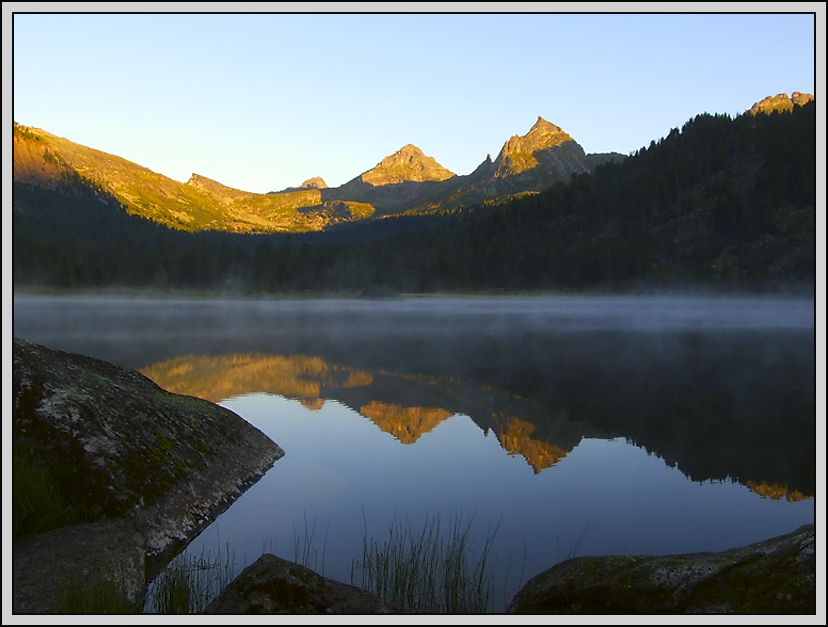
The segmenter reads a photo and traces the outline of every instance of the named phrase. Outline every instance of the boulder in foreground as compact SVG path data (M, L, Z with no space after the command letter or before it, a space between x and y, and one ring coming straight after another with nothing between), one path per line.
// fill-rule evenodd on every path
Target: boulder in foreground
M25 457L32 473L45 476L64 499L83 514L79 522L128 518L144 538L148 572L166 561L257 480L284 454L283 450L260 431L228 409L197 398L168 393L137 371L124 369L101 360L51 349L13 338L13 445L16 457ZM33 528L19 537L46 531L54 526Z
M207 608L206 613L219 614L260 614L283 613L334 614L377 614L400 613L400 610L384 602L377 596L359 588L326 578L301 565L281 559L271 554L264 554L255 562L243 570Z
M548 613L569 614L658 614L693 613L784 614L814 614L816 609L815 572L815 525L806 525L789 534L737 549L722 552L659 556L615 556L574 558L561 563L530 580L512 601L507 609L509 613L534 614Z

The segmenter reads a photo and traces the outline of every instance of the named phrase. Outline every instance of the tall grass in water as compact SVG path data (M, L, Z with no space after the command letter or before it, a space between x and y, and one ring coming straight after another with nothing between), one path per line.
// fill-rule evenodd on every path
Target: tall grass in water
M473 547L470 537L473 515L465 525L460 515L453 516L447 534L441 533L441 522L438 514L427 518L424 525L419 529L408 520L402 521L395 517L386 542L381 545L367 534L367 523L363 529L363 559L352 566L352 583L378 595L384 600L405 609L430 613L484 613L490 610L494 583L490 561L490 552L497 528L486 539L478 551ZM361 577L357 580L354 570L360 571Z
M565 558L561 559L560 554L560 547L557 535L556 535L557 563L574 558L587 534L589 527L587 523L580 533L574 544L570 541L570 545L568 553Z
M144 606L144 613L171 614L202 613L235 577L235 554L226 543L224 554L220 545L215 556L211 551L203 552L199 557L182 552L171 561L149 586ZM313 547L316 525L316 517L310 527L305 516L304 521L304 535L297 533L294 525L294 556L296 562L314 570L319 566L317 549ZM325 548L327 537L326 529L321 559L321 569L324 570ZM272 541L270 552L275 552ZM263 550L267 547L265 542Z
M150 585L144 608L145 613L174 614L201 613L235 577L235 558L228 546L223 558L220 546L217 555L207 552L198 557L182 553L172 560Z
M293 528L294 544L294 562L302 565L324 576L324 568L325 554L329 525L326 528L321 557L321 564L319 564L319 554L317 549L313 548L313 544L317 520L316 516L309 530L306 513L303 511L304 535L297 534L295 524Z

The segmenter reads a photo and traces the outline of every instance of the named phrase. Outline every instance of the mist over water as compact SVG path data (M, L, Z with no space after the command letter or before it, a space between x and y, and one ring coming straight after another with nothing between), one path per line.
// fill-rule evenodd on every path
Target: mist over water
M535 335L548 336L576 332L672 332L813 331L815 316L813 299L678 297L527 297L505 298L469 297L423 297L380 300L344 299L176 299L97 297L60 297L14 295L14 334L55 348L92 347L97 356L130 367L139 367L154 360L134 351L147 341L146 354L194 351L201 347L209 352L230 345L281 352L305 347L346 345L356 340L416 339L425 343L485 338L494 340ZM118 352L123 344L132 345L129 352Z
M205 389L284 447L287 455L191 545L195 553L230 535L249 564L269 541L278 545L276 554L292 560L295 529L318 517L317 543L328 528L326 574L346 581L352 557L361 552L362 510L366 510L371 533L382 537L396 512L421 522L429 514L473 513L481 534L500 522L499 568L525 569L524 581L563 558L586 526L590 529L577 555L672 553L732 548L785 533L814 520L816 461L815 301L806 298L624 297L416 297L382 300L342 299L235 299L14 296L14 335L36 343L100 358L153 375L161 385L185 394Z

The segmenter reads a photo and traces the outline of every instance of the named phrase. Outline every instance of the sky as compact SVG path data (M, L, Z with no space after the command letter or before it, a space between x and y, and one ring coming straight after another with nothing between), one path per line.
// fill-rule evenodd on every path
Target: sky
M622 3L626 10L660 11L656 13L607 14L619 8L598 3L473 3L474 14L445 14L438 11L468 11L467 4L419 3L336 4L335 11L326 3L194 3L45 3L3 2L3 181L12 181L12 120L117 155L184 183L194 172L235 188L260 193L280 190L319 175L333 188L359 175L410 142L456 174L468 174L490 154L494 157L511 136L525 134L540 116L564 129L588 152L632 153L702 112L738 115L766 96L801 91L823 97L825 81L825 3L754 3ZM821 179L817 199L817 378L825 377L825 187ZM3 185L3 364L11 360L11 186ZM818 167L825 167L825 109L818 107ZM3 398L11 398L9 368L3 368ZM220 14L169 14L164 11L191 11L193 6ZM702 11L744 11L746 7L764 14L698 13ZM818 412L824 415L825 393L819 386ZM239 11L274 11L287 13L244 14ZM99 13L103 8L129 13Z
M309 13L330 10L326 4L214 5L219 10L293 10L303 14L273 13L169 14L169 3L110 3L132 12L124 14L53 14L27 11L98 11L102 5L4 2L4 88L11 56L12 112L4 89L4 117L119 156L183 183L194 172L235 188L258 193L281 190L320 175L331 188L346 183L410 142L456 174L470 174L490 153L494 158L511 135L525 135L540 116L567 131L587 152L633 152L703 112L738 115L766 96L797 91L815 94L815 75L824 76L824 32L815 49L815 24L825 25L822 3L768 4L772 10L821 12L819 16L803 14L629 14L583 13L603 9L601 4L477 3L476 10L526 11L530 13L421 13L461 5L429 4L346 5L350 12L386 6L409 13ZM717 3L688 5L692 11L728 8ZM571 8L576 14L542 13L550 8ZM665 4L658 10L673 11L687 5ZM11 55L5 29L12 27Z

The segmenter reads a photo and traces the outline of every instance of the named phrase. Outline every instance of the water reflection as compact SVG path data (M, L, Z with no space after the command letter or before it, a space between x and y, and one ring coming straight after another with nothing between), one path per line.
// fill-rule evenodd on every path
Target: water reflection
M372 422L382 431L391 435L403 444L412 444L463 408L475 407L479 411L477 423L494 429L498 442L510 455L521 455L537 473L554 464L568 452L556 444L533 439L532 434L537 428L525 419L503 412L504 406L514 413L524 404L526 417L530 419L534 406L494 388L484 389L452 379L380 371L375 373L325 361L321 358L298 355L233 354L221 357L198 356L194 355L173 358L141 369L143 373L168 391L200 397L214 402L255 393L269 393L296 400L309 410L320 410L327 400L338 400ZM425 399L442 403L446 406L417 406L410 403Z
M416 519L432 515L475 514L482 535L499 520L499 568L528 578L560 560L588 525L579 555L720 551L786 533L814 519L817 446L814 305L808 300L655 298L402 299L398 301L316 300L164 300L15 297L14 333L27 340L141 369L165 388L222 403L267 433L286 450L286 456L197 540L192 550L231 538L241 560L253 561L272 540L277 554L292 560L296 526L318 517L317 543L329 528L324 574L349 581L351 560L359 554L364 522L376 538L386 534L395 514Z
M322 358L297 355L244 354L234 354L222 356L189 355L177 357L142 368L142 372L162 387L172 392L194 396L215 402L229 398L257 392L277 394L306 402L309 407L317 406L318 401L324 401L324 394L337 389L370 385L374 379L369 372L328 363Z
M787 393L787 405L775 416L766 390L754 390L751 397L739 399L742 407L734 407L733 374L724 370L730 359L721 364L709 354L704 365L688 368L684 358L678 373L663 362L659 371L650 374L651 381L633 390L628 379L633 375L628 362L622 377L602 371L596 387L596 365L607 355L573 359L569 350L566 369L555 377L545 377L543 389L531 391L532 399L496 387L454 377L361 369L305 355L238 354L223 356L183 356L144 367L141 371L169 391L202 397L215 402L252 393L275 394L300 401L307 409L320 410L327 400L336 400L357 412L404 444L411 444L456 413L467 414L484 432L492 430L504 452L522 457L536 473L555 465L585 437L625 437L632 443L646 443L646 447L695 480L734 478L763 496L799 500L813 491L812 481L796 473L797 460L782 459L784 473L774 468L786 446L801 449L804 442L789 438L798 428L803 437L811 426L801 413L809 411L807 395ZM762 426L784 416L789 418L764 432ZM786 375L775 374L773 398ZM531 377L528 373L522 381L525 390ZM733 452L723 457L720 452L723 447ZM776 430L784 424L785 434Z
M285 447L286 455L187 549L194 556L229 544L241 565L253 562L264 549L287 559L296 559L296 544L304 545L304 520L314 525L314 567L325 575L349 583L354 562L361 558L363 532L381 542L396 517L419 524L437 514L445 523L456 513L475 520L471 540L477 549L499 524L493 551L496 586L505 596L494 600L499 611L524 581L568 556L584 529L588 530L577 555L678 553L723 550L778 535L814 519L814 500L791 502L761 498L744 486L729 480L694 482L656 456L621 439L585 438L553 467L535 473L521 457L507 454L497 439L484 432L470 417L457 413L421 435L415 444L408 446L338 401L329 400L318 411L308 411L300 402L273 395L255 394L230 399L221 403L253 423Z

